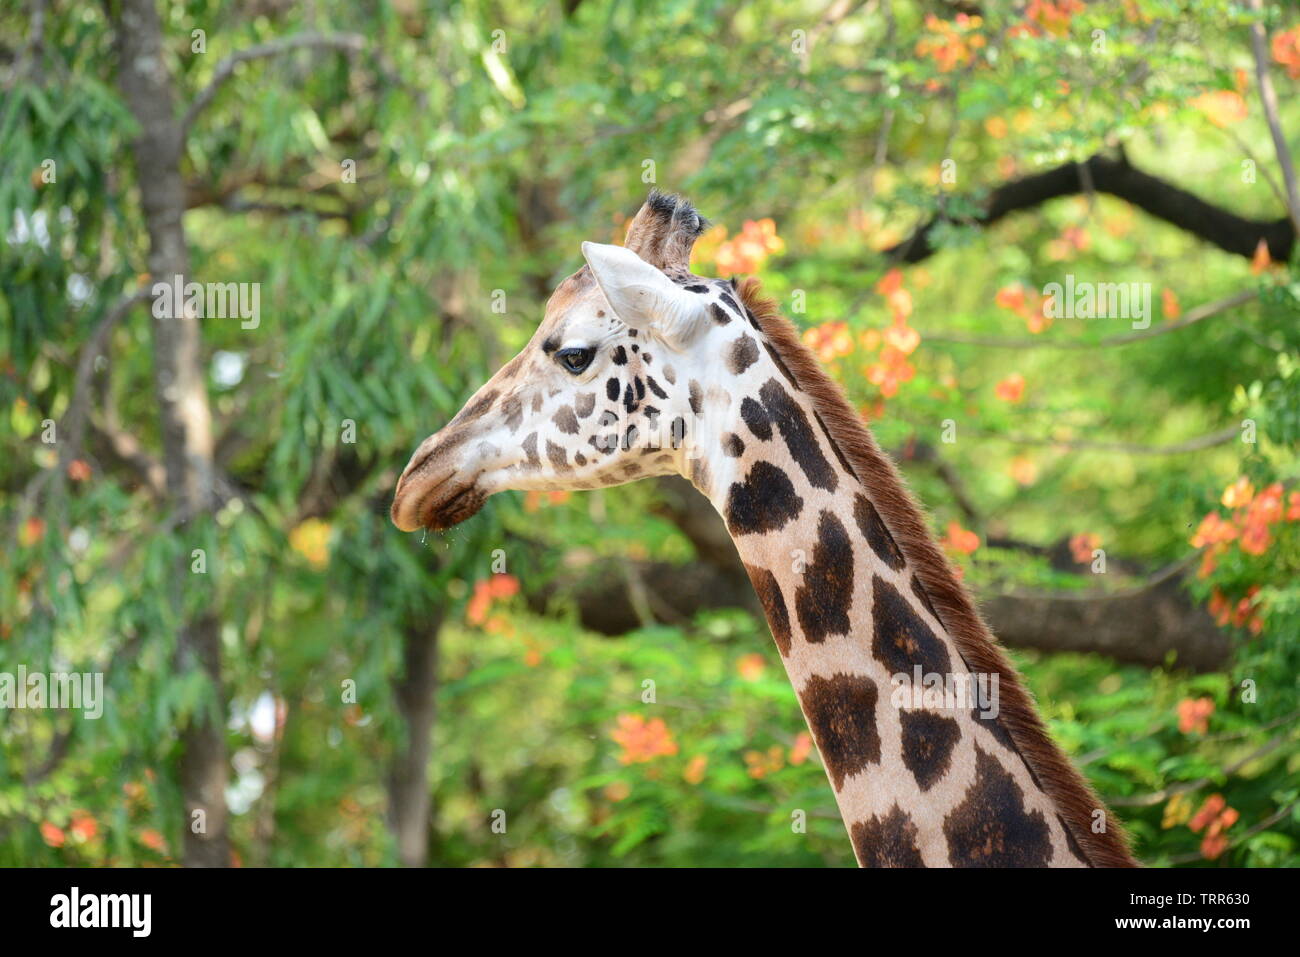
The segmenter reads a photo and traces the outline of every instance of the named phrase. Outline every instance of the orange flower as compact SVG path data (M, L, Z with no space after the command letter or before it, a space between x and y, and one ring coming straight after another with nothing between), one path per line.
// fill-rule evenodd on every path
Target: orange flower
M749 682L760 680L765 669L765 662L763 656L757 653L750 653L740 657L737 662L737 670L742 679Z
M669 756L677 753L678 748L663 720L658 718L649 721L638 715L625 713L618 716L618 728L611 732L611 738L624 749L618 758L622 764L641 763L648 762L659 756Z
M482 625L487 621L488 613L493 602L510 598L519 593L520 587L518 579L509 574L496 574L485 580L481 580L475 583L473 595L467 605L466 614L470 624Z
M982 17L959 14L951 22L943 20L933 14L928 14L924 22L927 33L916 44L914 49L916 56L931 58L941 72L948 72L971 61L975 52L985 46L986 38L977 32L982 25Z
M1038 470L1036 465L1030 457L1022 455L1011 459L1008 470L1010 475L1016 483L1022 486L1032 485L1038 476Z
M330 524L318 518L309 518L302 522L289 533L289 545L307 560L315 568L324 568L329 562L329 543L331 532Z
M1190 542L1193 547L1199 548L1209 545L1215 545L1232 541L1238 536L1238 530L1231 522L1224 520L1218 512L1210 512L1204 518Z
M1221 794L1216 793L1208 797L1203 803L1201 807L1192 818L1188 826L1194 832L1198 832L1208 825L1211 821L1215 819L1226 806L1226 801Z
M865 373L868 380L879 388L883 397L890 398L897 394L899 386L915 377L915 369L907 360L905 354L895 346L887 344L881 351L880 361L866 367Z
M1177 296L1172 289L1166 288L1162 292L1162 309L1165 319L1170 321L1175 320L1181 316L1181 307Z
M1211 123L1222 128L1233 125L1245 119L1247 115L1247 105L1240 93L1232 90L1217 90L1206 92L1190 99L1189 103L1204 114Z
M980 544L978 535L972 531L962 528L958 522L952 521L948 526L945 536L941 540L941 544L947 549L956 553L969 555L975 552Z
M1271 52L1274 60L1286 69L1288 76L1293 79L1300 79L1300 27L1295 27L1290 30L1277 33L1273 37L1271 43Z
M785 244L778 234L774 222L770 217L758 221L746 220L740 234L719 246L715 259L718 271L723 274L755 272L769 255L784 252Z
M914 352L921 340L920 334L913 329L905 325L897 323L887 328L884 334L884 339L886 343L896 349L905 356Z
M19 531L19 543L25 547L31 547L43 539L47 525L44 520L38 517L30 517L24 522Z
M1227 805L1225 800L1219 793L1210 796L1192 818L1188 826L1194 833L1205 830L1201 846L1201 854L1208 859L1215 859L1228 849L1229 843L1224 832L1239 820L1239 813Z
M1252 274L1258 275L1264 272L1272 262L1268 244L1262 237L1258 242L1251 263L1251 270Z
M1178 703L1179 729L1184 734L1196 733L1205 734L1208 728L1208 720L1216 708L1211 698L1203 697L1198 699L1184 699Z
M1013 404L1022 401L1025 386L1025 381L1022 375L1018 373L1014 373L1002 380L995 386L995 395L1002 400Z
M142 829L138 834L139 840L147 847L160 853L166 853L166 844L164 839L160 832L151 828Z
M824 362L828 362L851 353L854 347L852 336L845 321L832 321L816 326L805 331L802 337L804 343Z
M784 766L784 750L778 745L773 745L765 753L753 750L744 753L744 760L748 766L747 771L752 778L760 779L772 773L780 771Z
M39 830L44 841L50 846L56 848L62 847L66 841L66 836L64 831L49 821L45 821L40 826Z
M1288 499L1288 507L1285 516L1288 521L1295 521L1300 520L1300 491L1290 492Z
M1084 6L1081 0L1030 0L1024 11L1029 22L1027 26L1032 35L1037 36L1045 32L1057 36L1065 36L1069 31L1070 22L1073 15L1084 10Z
M790 750L789 763L794 766L802 765L807 760L812 748L812 740L810 735L806 732L800 732L796 737L794 745Z
M98 831L97 823L94 818L84 812L79 812L73 815L70 827L70 831L81 841L89 841L94 839Z
M704 755L694 755L687 764L683 772L683 777L686 782L697 786L704 778L708 763L708 758Z
M1100 537L1094 533L1080 533L1070 539L1069 546L1073 560L1079 564L1089 564L1092 560L1094 550L1100 547Z
M72 481L85 481L91 477L92 471L89 465L84 460L76 459L68 463L67 470L67 474Z
M1251 482L1243 476L1226 488L1222 496L1221 501L1224 506L1230 508L1240 508L1248 506L1252 501L1254 494L1254 488Z

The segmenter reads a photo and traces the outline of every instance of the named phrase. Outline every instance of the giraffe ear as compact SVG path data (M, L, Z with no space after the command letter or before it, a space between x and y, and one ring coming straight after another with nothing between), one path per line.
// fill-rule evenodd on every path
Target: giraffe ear
M583 242L582 252L599 286L617 317L629 326L651 330L675 348L686 348L708 321L703 298L686 291L674 283L658 268L646 262L630 249L618 246Z

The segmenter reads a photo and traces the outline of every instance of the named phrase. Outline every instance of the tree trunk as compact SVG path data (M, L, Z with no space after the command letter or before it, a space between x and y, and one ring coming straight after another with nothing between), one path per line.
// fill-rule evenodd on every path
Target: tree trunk
M133 148L143 213L150 240L148 261L152 280L169 282L188 273L188 254L182 219L186 201L180 166L183 147L182 131L174 113L172 84L164 61L160 23L153 0L121 0L115 31L119 89L141 128ZM184 315L178 304L176 317L152 318L156 399L159 405L168 503L183 522L211 507L213 483L211 415L204 380L199 319ZM204 670L215 692L220 712L195 715L181 734L180 780L186 812L183 859L185 866L225 866L229 864L228 817L224 794L227 780L218 624L211 610L186 620L178 637L176 667L182 673L196 667ZM179 609L186 590L196 586L186 555L174 570L175 584L170 598Z
M437 652L441 613L435 611L430 618L408 622L403 632L404 673L393 685L397 706L404 720L404 738L395 751L389 776L389 823L396 842L400 863L406 867L421 867L426 865L431 799L428 783L428 765L431 750L437 680Z

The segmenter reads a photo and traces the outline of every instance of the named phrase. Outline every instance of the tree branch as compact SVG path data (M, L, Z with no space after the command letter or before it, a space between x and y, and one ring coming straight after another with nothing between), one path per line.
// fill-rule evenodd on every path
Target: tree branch
M1259 294L1254 290L1245 290L1219 300L1191 309L1179 320L1131 333L1116 335L1093 341L1078 339L1020 338L965 337L961 335L920 333L923 341L938 342L996 348L1024 349L1029 348L1054 348L1070 350L1082 350L1125 345L1174 332L1209 318L1224 314L1231 309L1256 299Z
M1153 216L1206 240L1230 253L1251 259L1261 239L1266 243L1273 262L1288 261L1297 231L1289 217L1266 221L1243 218L1132 166L1127 160L1095 155L1082 164L1073 161L1032 176L1007 182L992 191L982 213L971 222L986 227L1015 212L1033 208L1052 199L1080 194L1082 187L1081 164L1095 191L1119 197ZM940 213L906 239L883 253L898 262L917 263L937 252L930 238L937 225L954 220Z
M223 84L230 78L240 63L277 56L295 49L314 48L336 49L358 52L366 47L365 38L358 34L337 34L327 35L306 33L247 48L230 55L220 62L210 82L196 97L187 110L181 122L181 136L187 134L200 113L210 104Z
M1251 24L1250 31L1260 97L1286 188L1288 208L1293 229L1300 233L1300 191L1297 187L1296 173L1291 155L1279 121L1277 99L1268 68L1267 40L1262 22L1258 19ZM1263 0L1249 0L1251 9L1255 14L1263 16Z

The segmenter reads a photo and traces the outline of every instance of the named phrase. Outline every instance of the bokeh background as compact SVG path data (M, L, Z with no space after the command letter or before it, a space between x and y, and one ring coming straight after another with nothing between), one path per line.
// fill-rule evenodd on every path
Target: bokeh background
M689 485L659 481L573 495L501 494L470 523L442 535L401 535L386 519L392 488L411 451L530 338L554 284L579 266L581 240L617 241L651 185L687 194L716 225L698 244L697 273L761 276L902 467L1066 748L1125 822L1149 865L1292 866L1299 860L1300 280L1293 249L1300 209L1288 151L1300 144L1300 18L1293 3L848 0L291 3L280 0L32 0L0 11L0 514L6 533L0 589L0 670L103 672L107 699L101 720L50 710L0 710L0 865L839 865L853 860L814 746L722 527ZM179 271L200 282L258 283L260 319L153 320L146 294L153 280ZM1067 280L1140 283L1151 295L1150 322L1045 316L1043 288Z

